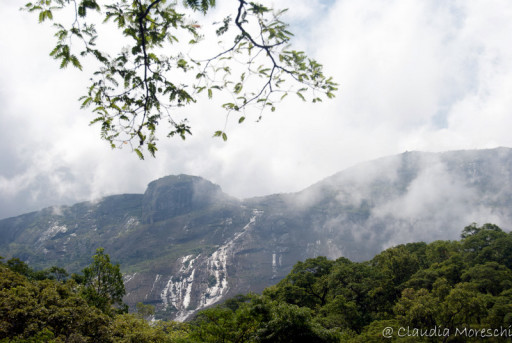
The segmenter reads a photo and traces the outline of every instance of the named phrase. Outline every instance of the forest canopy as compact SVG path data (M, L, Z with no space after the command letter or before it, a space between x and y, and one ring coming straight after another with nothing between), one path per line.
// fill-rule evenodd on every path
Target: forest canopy
M115 297L109 297L108 306L89 295L88 287L95 284L86 282L87 276L75 275L69 278L64 271L55 267L39 272L33 271L23 262L15 258L0 264L0 342L296 342L380 342L384 339L399 342L479 342L484 338L489 342L507 342L512 336L512 233L506 233L496 225L486 224L480 227L474 224L463 229L461 240L411 243L389 248L366 262L354 262L342 257L333 261L323 257L312 258L296 264L288 275L276 285L267 288L261 295L251 294L234 297L215 307L201 311L188 323L165 321L150 322L152 307L141 303L134 313L128 314ZM118 272L110 263L107 255L100 249L86 271L102 265L114 275Z

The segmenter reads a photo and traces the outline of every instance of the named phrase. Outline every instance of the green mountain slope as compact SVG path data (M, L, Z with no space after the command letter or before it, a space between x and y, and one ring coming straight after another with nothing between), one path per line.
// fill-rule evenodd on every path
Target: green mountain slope
M113 260L121 264L128 294L124 300L132 306L140 301L156 305L158 317L185 319L198 310L238 293L259 292L285 277L296 262L321 255L334 259L343 256L356 261L368 260L377 253L393 245L416 241L430 242L439 239L458 239L461 228L473 222L494 222L508 232L512 224L512 149L501 148L489 150L447 152L442 154L410 152L364 163L336 174L298 193L273 195L243 200L239 200L223 193L219 186L201 178L187 175L170 176L151 182L144 194L129 194L110 196L93 203L86 202L67 207L51 208L0 221L0 255L8 258L14 256L28 262L33 267L61 266L76 272L86 265L97 247L103 247Z

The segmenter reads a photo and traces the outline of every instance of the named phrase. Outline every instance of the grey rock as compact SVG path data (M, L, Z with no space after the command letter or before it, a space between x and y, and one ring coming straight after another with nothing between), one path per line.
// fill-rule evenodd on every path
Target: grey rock
M512 150L507 148L433 153L408 152L364 163L335 174L298 193L283 194L240 200L223 193L219 186L199 177L186 175L168 176L149 183L145 194L126 194L107 197L95 202L86 202L67 207L51 208L0 221L0 250L3 257L19 257L37 268L60 265L75 273L88 264L96 248L103 247L113 260L121 264L127 291L125 301L132 307L138 302L156 305L157 318L186 320L199 310L240 293L259 292L283 278L297 261L321 255L334 259L342 256L358 261L367 260L385 248L406 242L458 239L463 228L472 223L494 222L508 232L512 226Z

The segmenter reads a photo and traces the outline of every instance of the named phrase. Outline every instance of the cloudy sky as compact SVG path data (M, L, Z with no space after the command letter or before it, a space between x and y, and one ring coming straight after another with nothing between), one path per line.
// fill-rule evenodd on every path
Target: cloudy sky
M91 113L79 109L78 98L86 87L88 75L71 69L63 70L47 55L52 48L52 31L46 26L37 24L35 17L17 10L24 2L0 1L1 22L0 59L0 219L53 205L61 205L118 193L142 193L148 182L165 175L183 173L198 175L217 183L229 194L242 198L273 193L298 191L321 179L360 162L409 150L438 151L512 146L512 2L505 0L330 0L275 0L274 7L290 9L286 18L296 35L296 46L318 60L341 86L334 100L312 105L290 97L273 113L266 113L261 122L255 123L256 113L239 126L234 119L227 124L228 142L211 138L214 131L224 127L225 113L213 103L200 103L188 109L194 135L185 141L178 140L160 141L157 157L141 161L128 150L112 150L99 137L99 127L90 127ZM222 2L223 10L236 11L236 3Z

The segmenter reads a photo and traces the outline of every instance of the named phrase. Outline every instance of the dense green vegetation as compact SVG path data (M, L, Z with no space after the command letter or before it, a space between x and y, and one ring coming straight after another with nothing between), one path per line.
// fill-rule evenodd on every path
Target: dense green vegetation
M137 314L128 314L126 306L122 302L125 291L119 266L111 263L108 255L104 254L103 249L98 249L92 263L82 270L82 274L73 274L70 278L64 269L54 267L40 271L35 271L17 257L0 264L0 342L130 342L173 342L180 337L187 335L180 324L169 322L159 322L152 326L146 319L151 315L151 308L140 303Z
M65 272L57 268L36 272L15 258L0 265L0 342L379 342L385 340L404 342L461 342L485 340L489 342L509 341L512 334L512 233L506 233L493 224L486 224L480 227L474 224L463 229L460 241L440 241L400 245L386 250L367 262L357 263L342 257L334 261L319 257L297 263L287 277L274 286L267 288L262 295L240 295L216 307L201 311L192 321L182 324L161 321L152 324L146 320L152 316L152 306L138 304L136 314L126 314L118 296L125 291L119 288L119 279L111 278L106 283L118 285L103 292L90 293L97 287L98 277L90 277L90 271L97 267L115 276L120 272L99 249L91 265L84 270L84 275L75 275L68 279Z

